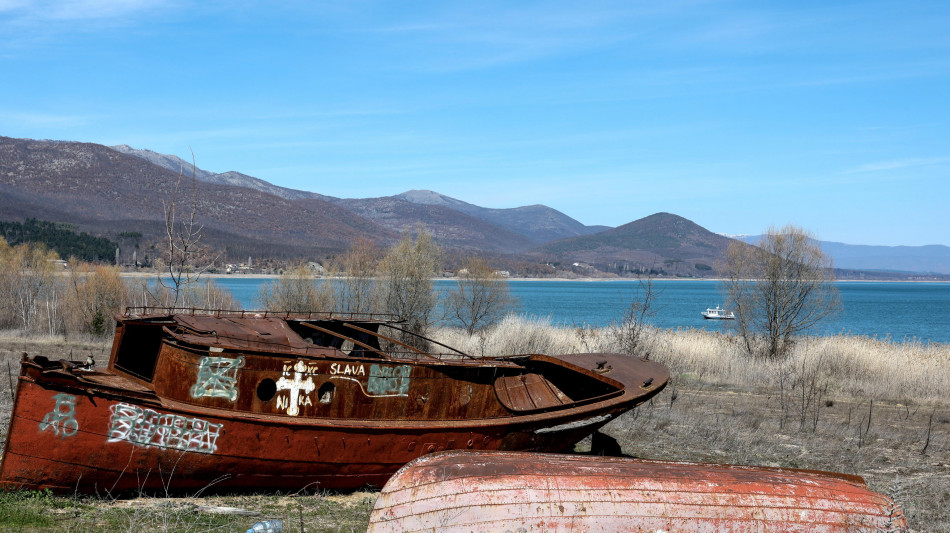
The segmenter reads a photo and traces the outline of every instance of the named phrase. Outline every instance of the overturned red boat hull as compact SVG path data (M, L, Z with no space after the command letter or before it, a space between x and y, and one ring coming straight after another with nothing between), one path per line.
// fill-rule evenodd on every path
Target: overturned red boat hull
M802 470L569 455L453 451L427 456L407 464L384 485L371 516L369 532L453 531L590 532L645 531L738 532L807 532L898 531L907 526L902 513L889 498L868 489L861 477Z

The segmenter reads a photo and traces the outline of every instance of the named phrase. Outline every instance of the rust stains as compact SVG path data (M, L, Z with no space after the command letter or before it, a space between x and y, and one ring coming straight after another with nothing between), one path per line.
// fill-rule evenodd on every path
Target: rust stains
M889 498L869 490L860 477L826 472L728 465L654 461L620 458L566 455L453 451L419 458L396 473L384 487L371 516L368 532L453 531L525 531L566 532L571 531L812 532L893 531L907 525L901 512Z

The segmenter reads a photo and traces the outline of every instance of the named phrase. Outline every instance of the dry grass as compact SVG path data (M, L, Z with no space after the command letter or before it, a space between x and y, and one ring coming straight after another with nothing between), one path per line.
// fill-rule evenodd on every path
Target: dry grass
M698 383L739 389L768 391L774 384L777 375L788 368L819 364L829 384L831 396L855 397L896 401L947 402L950 385L950 344L901 343L856 336L807 337L798 340L787 360L767 361L750 359L736 338L727 334L694 329L668 330L649 328L643 340L649 357L670 367L676 379L682 383ZM581 328L552 326L548 320L508 317L492 330L471 336L459 329L447 328L436 331L435 339L474 355L495 356L518 353L540 353L619 352L616 331L610 328Z
M904 508L913 531L950 532L950 345L894 342L855 336L839 336L799 339L786 361L752 360L733 336L700 330L650 330L644 340L650 358L668 365L674 380L660 396L609 424L603 431L618 440L626 454L644 458L777 466L846 472L864 477L872 489L892 495ZM469 338L452 329L438 332L438 339L474 354L492 356L510 353L557 353L618 351L615 331L556 327L545 321L510 318L489 333Z

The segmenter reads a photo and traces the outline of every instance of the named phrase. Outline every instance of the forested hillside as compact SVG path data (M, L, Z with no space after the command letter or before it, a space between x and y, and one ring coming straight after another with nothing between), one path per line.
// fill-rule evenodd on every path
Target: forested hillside
M108 262L114 258L117 243L107 238L94 236L84 232L77 232L73 224L50 222L31 218L22 223L0 221L0 234L11 247L24 242L41 243L53 250L63 259L74 257L83 261L96 262Z

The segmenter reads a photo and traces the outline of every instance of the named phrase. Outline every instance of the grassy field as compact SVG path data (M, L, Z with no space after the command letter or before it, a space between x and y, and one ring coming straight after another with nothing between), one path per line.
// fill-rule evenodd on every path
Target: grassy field
M751 361L731 336L695 330L650 330L644 343L651 358L670 366L675 380L652 401L610 423L603 431L619 441L625 454L645 458L748 464L838 471L863 476L872 489L891 495L903 506L913 531L950 532L950 347L845 336L801 339L787 361ZM364 531L375 496L373 492L335 494L310 492L294 495L233 495L186 498L141 498L117 500L101 497L59 497L34 493L0 493L0 529L35 531L243 531L259 519L282 518L286 531ZM436 339L472 353L487 356L511 353L556 353L617 351L617 335L609 329L558 328L541 321L509 320L491 334L470 336L455 330L438 331ZM0 369L7 367L15 374L21 352L80 360L91 354L99 363L107 359L108 343L9 337L0 337ZM0 389L0 427L5 432L11 409L10 392ZM221 508L235 508L252 514L241 514Z

